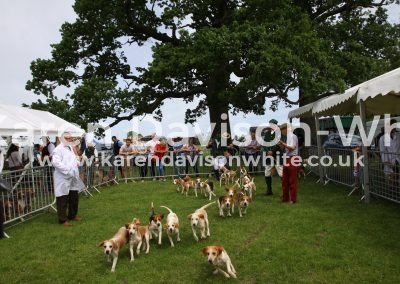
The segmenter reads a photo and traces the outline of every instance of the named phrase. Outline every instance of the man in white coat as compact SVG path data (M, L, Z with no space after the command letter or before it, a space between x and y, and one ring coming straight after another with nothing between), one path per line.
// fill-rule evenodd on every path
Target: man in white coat
M52 162L54 169L54 190L56 198L56 202L58 218L59 223L66 227L73 226L69 221L73 220L78 221L82 220L78 216L77 218L79 198L79 192L85 187L79 176L79 172L78 168L79 162L76 157L72 148L74 144L74 140L69 132L64 132L60 140L61 143L54 149L52 156Z

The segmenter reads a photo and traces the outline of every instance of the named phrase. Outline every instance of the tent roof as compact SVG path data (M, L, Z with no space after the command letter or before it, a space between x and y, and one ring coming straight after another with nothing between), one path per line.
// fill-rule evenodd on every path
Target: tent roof
M314 116L312 115L322 116L341 115L357 113L359 112L359 105L360 101L365 101L365 111L370 114L382 114L387 113L396 114L400 114L400 67L391 71L355 86L348 89L342 94L335 94L320 100L301 107L290 112L289 113L288 118Z
M16 133L27 136L30 134L44 136L60 136L64 131L68 131L75 136L81 136L84 132L84 130L77 126L47 111L42 111L11 105L0 104L0 135L5 136L11 136Z
M300 107L289 112L288 117L290 119L294 118L307 117L311 117L312 115L312 111L314 103L314 102Z
M312 110L313 115L317 114L320 116L326 116L338 114L349 114L358 112L358 108L356 102L356 96L359 85L357 85L347 90L342 94L335 94L330 96L315 103Z

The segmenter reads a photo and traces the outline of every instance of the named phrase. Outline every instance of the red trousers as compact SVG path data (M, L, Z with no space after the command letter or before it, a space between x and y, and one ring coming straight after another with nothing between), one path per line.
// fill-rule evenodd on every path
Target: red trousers
M282 186L282 202L288 202L290 201L294 203L297 201L298 179L297 174L298 169L298 165L293 162L294 159L298 159L298 157L296 156L288 156L290 157L286 157L284 163L283 167Z

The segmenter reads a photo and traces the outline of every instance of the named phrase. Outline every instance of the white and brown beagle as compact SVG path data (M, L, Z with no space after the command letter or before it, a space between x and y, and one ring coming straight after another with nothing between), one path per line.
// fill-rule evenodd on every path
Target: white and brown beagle
M166 217L166 221L165 228L172 248L173 246L174 248L174 243L172 237L174 235L176 235L176 238L177 242L181 242L180 241L179 224L179 220L177 215L169 208L165 206L159 206L166 209L169 211L169 212L167 216Z
M188 215L188 219L190 220L193 235L196 241L200 240L199 239L196 233L196 231L200 231L200 237L201 239L205 239L206 237L210 236L210 231L209 224L208 215L205 209L215 203L215 201L205 205L198 209L196 209L194 213Z
M125 245L128 241L128 233L124 225L123 227L119 228L119 229L115 235L110 239L104 241L99 244L99 247L103 247L105 255L107 256L107 261L111 262L111 257L113 260L111 271L112 272L114 272L118 260L118 256L119 252Z
M140 225L140 221L138 218L134 218L132 222L125 224L125 227L128 232L129 238L130 249L130 253L131 261L134 261L134 249L136 245L136 254L139 255L141 246L147 255L149 252L150 246L149 242L150 236L150 231L148 226L142 226ZM143 242L144 239L144 244Z
M210 245L212 246L207 246L202 249L203 254L207 257L207 261L211 264L216 268L213 273L215 274L220 273L224 275L224 276L228 278L232 277L233 278L237 278L236 273L236 271L231 261L229 256L223 246L219 245Z

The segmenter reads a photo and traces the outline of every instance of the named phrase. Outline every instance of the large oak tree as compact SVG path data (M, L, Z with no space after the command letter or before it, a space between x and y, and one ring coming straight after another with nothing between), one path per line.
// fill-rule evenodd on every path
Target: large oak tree
M52 57L48 59L37 59L31 63L32 79L27 82L26 88L46 97L32 104L33 108L49 110L84 127L88 123L98 122L108 118L112 119L111 126L139 115L151 113L158 118L163 118L160 108L165 100L171 98L181 99L186 102L198 101L197 107L186 110L185 122L193 122L209 110L210 121L216 123L218 132L222 113L237 112L263 114L269 109L276 112L279 101L284 101L288 106L299 102L289 100L288 93L298 89L300 105L314 100L317 95L333 91L337 92L400 65L399 54L399 26L388 23L385 5L399 1L352 1L250 0L246 1L234 0L76 0L74 7L77 17L76 22L62 24L62 40L52 46ZM152 58L147 66L132 66L132 57L141 55L141 49L147 49L151 44ZM265 108L266 98L271 98L272 102Z

